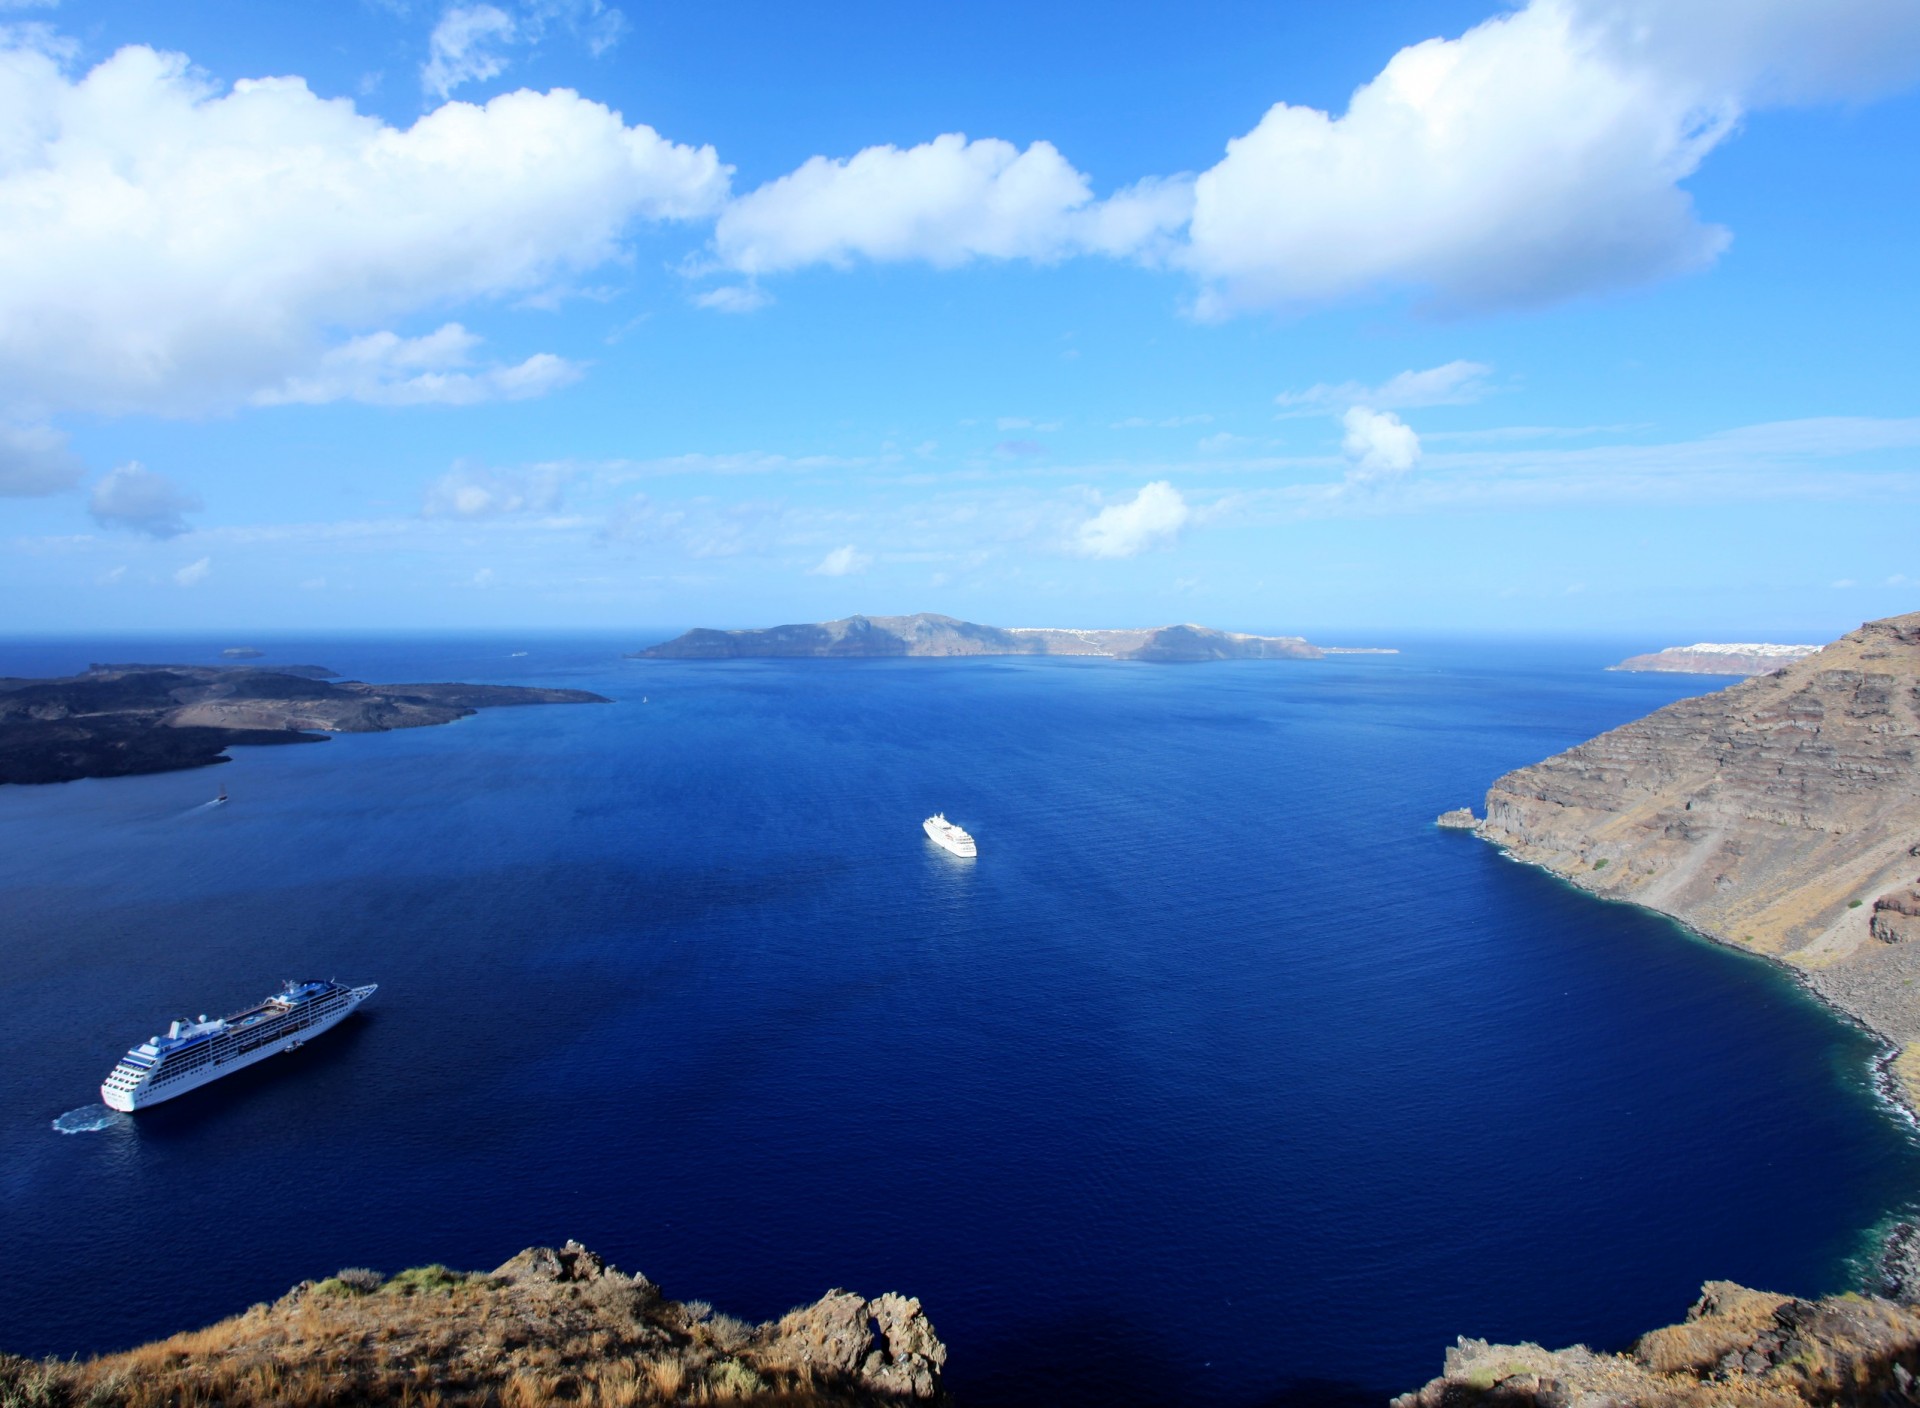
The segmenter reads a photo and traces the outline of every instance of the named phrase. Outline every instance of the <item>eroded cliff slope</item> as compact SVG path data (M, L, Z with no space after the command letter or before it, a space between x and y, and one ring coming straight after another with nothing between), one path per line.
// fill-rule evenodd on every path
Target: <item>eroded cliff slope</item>
M943 1399L939 1375L947 1354L916 1300L889 1294L871 1300L839 1290L766 1325L748 1326L700 1303L668 1301L646 1277L625 1275L577 1243L558 1249L532 1247L486 1276L420 1267L387 1280L367 1271L346 1271L213 1326L91 1361L27 1361L0 1355L0 1403L99 1408L166 1408L194 1404L257 1408L273 1405L378 1404L503 1406L701 1404L747 1399L774 1408L836 1408L840 1405L903 1405Z
M1912 1104L1920 1092L1920 969L1920 857L1920 613L1873 622L1782 671L1674 704L1552 758L1500 777L1488 792L1480 835L1601 895L1635 902L1671 914L1711 937L1778 958L1798 968L1818 991L1905 1049L1899 1065Z

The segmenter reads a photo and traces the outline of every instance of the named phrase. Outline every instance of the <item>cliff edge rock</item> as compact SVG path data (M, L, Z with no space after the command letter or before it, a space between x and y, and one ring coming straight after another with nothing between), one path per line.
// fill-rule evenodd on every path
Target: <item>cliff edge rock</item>
M1674 916L1711 938L1776 958L1796 969L1820 995L1903 1049L1896 1066L1908 1104L1920 1106L1920 985L1920 893L1920 635L1920 613L1872 622L1779 672L1680 702L1492 783L1479 833L1518 859L1535 863L1599 895L1637 903Z
M1499 1345L1464 1338L1446 1355L1443 1374L1420 1389L1393 1400L1393 1408L1859 1408L1920 1404L1920 1315L1913 1306L1853 1295L1809 1301L1747 1289L1732 1282L1709 1282L1684 1322L1645 1334L1627 1354L1600 1354L1580 1346L1552 1352L1533 1344Z
M529 1248L487 1275L422 1266L390 1278L352 1268L322 1282L302 1282L280 1299L209 1327L94 1360L28 1361L0 1354L0 1401L58 1408L167 1408L188 1403L253 1408L284 1404L589 1405L693 1404L749 1399L772 1408L873 1408L945 1401L939 1378L947 1353L916 1300L892 1294L870 1300L839 1289L768 1324L753 1326L714 1312L703 1303L669 1301L647 1277L622 1273L579 1243Z

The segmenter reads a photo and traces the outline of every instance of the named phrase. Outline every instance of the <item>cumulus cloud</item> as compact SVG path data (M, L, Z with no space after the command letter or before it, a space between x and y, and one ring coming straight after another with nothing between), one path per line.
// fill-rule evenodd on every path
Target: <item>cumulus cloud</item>
M1095 202L1090 182L1051 143L1039 140L1023 150L999 139L971 140L951 132L915 147L875 146L842 160L818 156L731 203L718 220L713 243L720 264L750 274L772 273L818 263L844 267L860 259L881 262L921 261L947 269L981 258L1052 261L1073 253L1134 254L1184 222L1190 201L1184 181L1153 181Z
M636 221L704 218L725 200L728 174L711 148L678 145L570 91L505 93L483 106L449 102L402 129L356 111L350 100L317 98L297 77L241 81L223 91L180 56L132 45L75 78L46 46L18 36L0 42L0 90L10 117L0 124L0 269L33 269L33 278L0 278L0 414L28 423L62 412L193 414L226 409L323 372L332 329L372 334L424 308L529 293L619 256L624 235ZM557 374L553 364L537 363L523 372L534 383ZM349 362L369 348L335 349Z
M1713 0L1536 0L1452 40L1435 39L1404 49L1355 93L1341 116L1279 102L1197 182L1185 264L1205 282L1198 309L1204 316L1325 301L1380 287L1414 287L1454 311L1541 303L1701 268L1726 248L1728 231L1701 221L1680 184L1751 107L1788 98L1863 96L1911 79L1920 68L1920 8L1898 0L1756 0L1734 25Z
M1302 390L1281 392L1274 399L1290 415L1313 415L1359 404L1386 409L1398 409L1467 404L1483 399L1490 389L1487 380L1494 368L1484 363L1457 360L1430 369L1402 371L1376 387L1352 381L1337 384L1319 383Z
M9 425L0 421L0 496L34 496L56 493L70 488L79 481L84 471L81 461L68 448L66 435L47 425Z
M355 338L324 353L315 369L253 394L253 404L322 404L343 399L378 405L468 405L495 400L519 400L539 397L579 379L581 367L554 354L537 354L516 365L473 366L473 352L483 340L455 322L424 336L408 339L386 331Z
M212 565L210 557L203 557L179 569L173 575L173 579L177 585L183 588L190 588L206 580L211 575Z
M1355 482L1367 482L1407 472L1420 462L1421 450L1417 434L1391 411L1376 411L1363 406L1353 406L1343 417L1344 435L1341 450L1350 462L1349 479Z
M202 500L161 474L149 470L137 462L129 462L110 471L94 486L89 501L90 514L101 526L126 528L163 539L176 537L190 530L184 515L204 508Z
M462 464L428 486L421 511L428 517L476 520L526 513L548 513L559 508L566 483L571 476L569 467L557 465L536 466L521 472L496 471Z
M840 577L864 572L874 561L870 555L860 552L851 544L830 551L815 567L809 569L809 575Z
M1148 549L1171 544L1192 514L1182 495L1168 481L1155 481L1144 486L1130 501L1107 506L1079 527L1075 542L1078 551L1087 556L1102 558L1132 557Z

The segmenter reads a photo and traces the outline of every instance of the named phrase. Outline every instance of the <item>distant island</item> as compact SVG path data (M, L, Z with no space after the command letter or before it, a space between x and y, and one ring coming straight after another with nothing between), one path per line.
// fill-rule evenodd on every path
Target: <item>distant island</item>
M329 733L372 732L449 723L483 708L538 704L611 702L586 691L447 683L376 685L350 681L328 683L334 672L315 665L276 668L95 664L82 675L53 679L0 678L0 783L44 783L173 771L225 762L229 747L323 741Z
M700 660L759 658L875 658L989 656L1080 656L1163 663L1188 663L1234 659L1316 659L1330 653L1395 653L1371 648L1320 648L1297 636L1262 636L1223 631L1192 624L1137 629L1007 628L982 625L930 612L904 616L853 616L833 621L742 630L693 629L669 641L634 652L629 658Z
M1627 672L1661 672L1751 676L1775 672L1820 650L1818 645L1790 645L1755 643L1697 643L1692 645L1667 647L1659 651L1633 656L1608 669Z
M263 652L255 648L249 647L230 647L221 651L222 656L231 659L257 659L263 657Z

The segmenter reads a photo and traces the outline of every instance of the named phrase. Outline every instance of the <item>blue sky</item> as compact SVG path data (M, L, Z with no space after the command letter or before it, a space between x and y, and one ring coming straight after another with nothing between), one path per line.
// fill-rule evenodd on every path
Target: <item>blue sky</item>
M1752 0L1733 26L1709 0L1533 0L1533 4L839 7L553 1L177 4L0 2L0 586L14 631L652 627L932 610L1003 624L1126 625L1178 620L1325 635L1445 630L1823 639L1864 619L1920 607L1920 556L1903 524L1920 498L1920 415L1913 364L1920 9L1909 0Z

